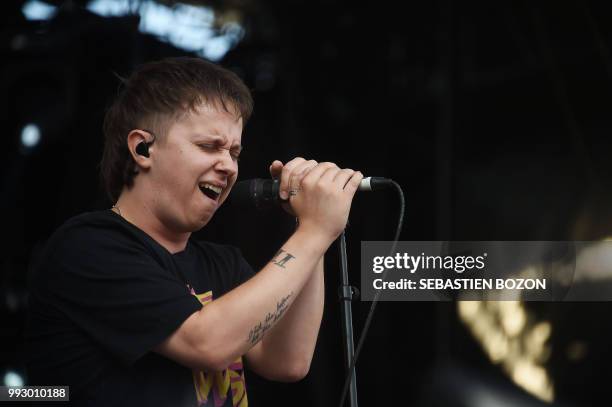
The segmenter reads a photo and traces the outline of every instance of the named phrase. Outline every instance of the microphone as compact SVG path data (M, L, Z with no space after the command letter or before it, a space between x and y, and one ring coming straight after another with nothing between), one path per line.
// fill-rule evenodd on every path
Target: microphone
M282 201L279 195L280 180L274 179L262 179L258 178L237 182L232 189L229 202L241 207L254 207L257 209L263 209L279 205ZM392 180L381 177L366 177L362 179L357 191L369 192L384 189L392 185Z

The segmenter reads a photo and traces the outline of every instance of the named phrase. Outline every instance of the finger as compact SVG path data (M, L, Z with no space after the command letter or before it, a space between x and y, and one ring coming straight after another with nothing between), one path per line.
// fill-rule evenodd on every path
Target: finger
M346 184L344 188L344 193L351 197L355 194L358 189L362 179L363 179L363 175L360 171L356 171L351 177Z
M299 189L300 187L301 181L306 174L313 168L318 164L315 160L308 160L310 161L305 161L296 166L293 170L290 178L289 187L290 190L295 189Z
M278 160L274 160L276 161L273 161L269 168L270 176L274 179L278 178L282 172L282 170L284 166L282 162Z
M334 165L330 167L322 174L321 179L322 182L328 184L332 184L335 178L340 171L340 170L335 163Z
M301 157L297 157L286 163L282 170L280 178L279 193L281 199L287 199L289 195L288 193L290 188L290 177L293 170L296 166L305 161L305 159Z
M314 184L319 181L322 176L328 169L333 168L338 168L334 163L326 162L322 162L324 163L320 163L306 174L302 180L301 185L310 184Z
M337 174L333 181L339 188L344 189L347 183L353 175L355 171L351 169L341 169Z

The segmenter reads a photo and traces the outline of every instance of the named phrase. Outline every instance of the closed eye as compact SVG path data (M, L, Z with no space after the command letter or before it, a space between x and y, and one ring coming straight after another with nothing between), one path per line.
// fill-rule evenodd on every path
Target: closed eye
M239 161L240 157L241 150L240 149L230 148L229 149L216 144L203 143L199 143L198 147L205 151L212 152L220 152L223 150L229 150L230 154L230 155L234 161Z
M221 148L218 146L214 144L198 144L198 148L199 147L204 150L209 151L220 151Z

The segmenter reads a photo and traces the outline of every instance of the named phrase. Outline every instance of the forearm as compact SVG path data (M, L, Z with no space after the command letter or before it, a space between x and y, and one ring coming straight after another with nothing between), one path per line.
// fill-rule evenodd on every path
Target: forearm
M309 281L317 263L330 243L305 230L299 228L273 259L256 275L248 281L209 304L200 311L201 340L199 342L207 352L219 360L218 364L230 363L239 356L244 354L277 324L299 296L303 288ZM211 330L211 326L216 328Z
M315 348L324 308L324 284L323 257L321 257L309 279L283 318L269 332L262 341L262 360L265 360L265 366L259 366L270 373L282 368L303 373L294 376L304 376L309 368ZM275 373L282 376L284 372L279 371Z

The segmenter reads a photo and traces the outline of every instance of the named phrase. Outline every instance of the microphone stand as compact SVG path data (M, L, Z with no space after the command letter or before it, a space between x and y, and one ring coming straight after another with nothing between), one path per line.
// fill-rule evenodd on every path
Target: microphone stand
M345 231L343 231L340 237L339 253L340 257L342 278L342 282L339 288L339 297L341 302L342 322L342 330L344 342L344 349L346 367L347 373L354 354L354 344L352 318L352 311L351 302L359 297L359 292L357 288L349 285L348 276L347 257L346 248ZM349 387L350 407L358 407L357 395L356 378L355 366L353 367L351 374L350 389Z

